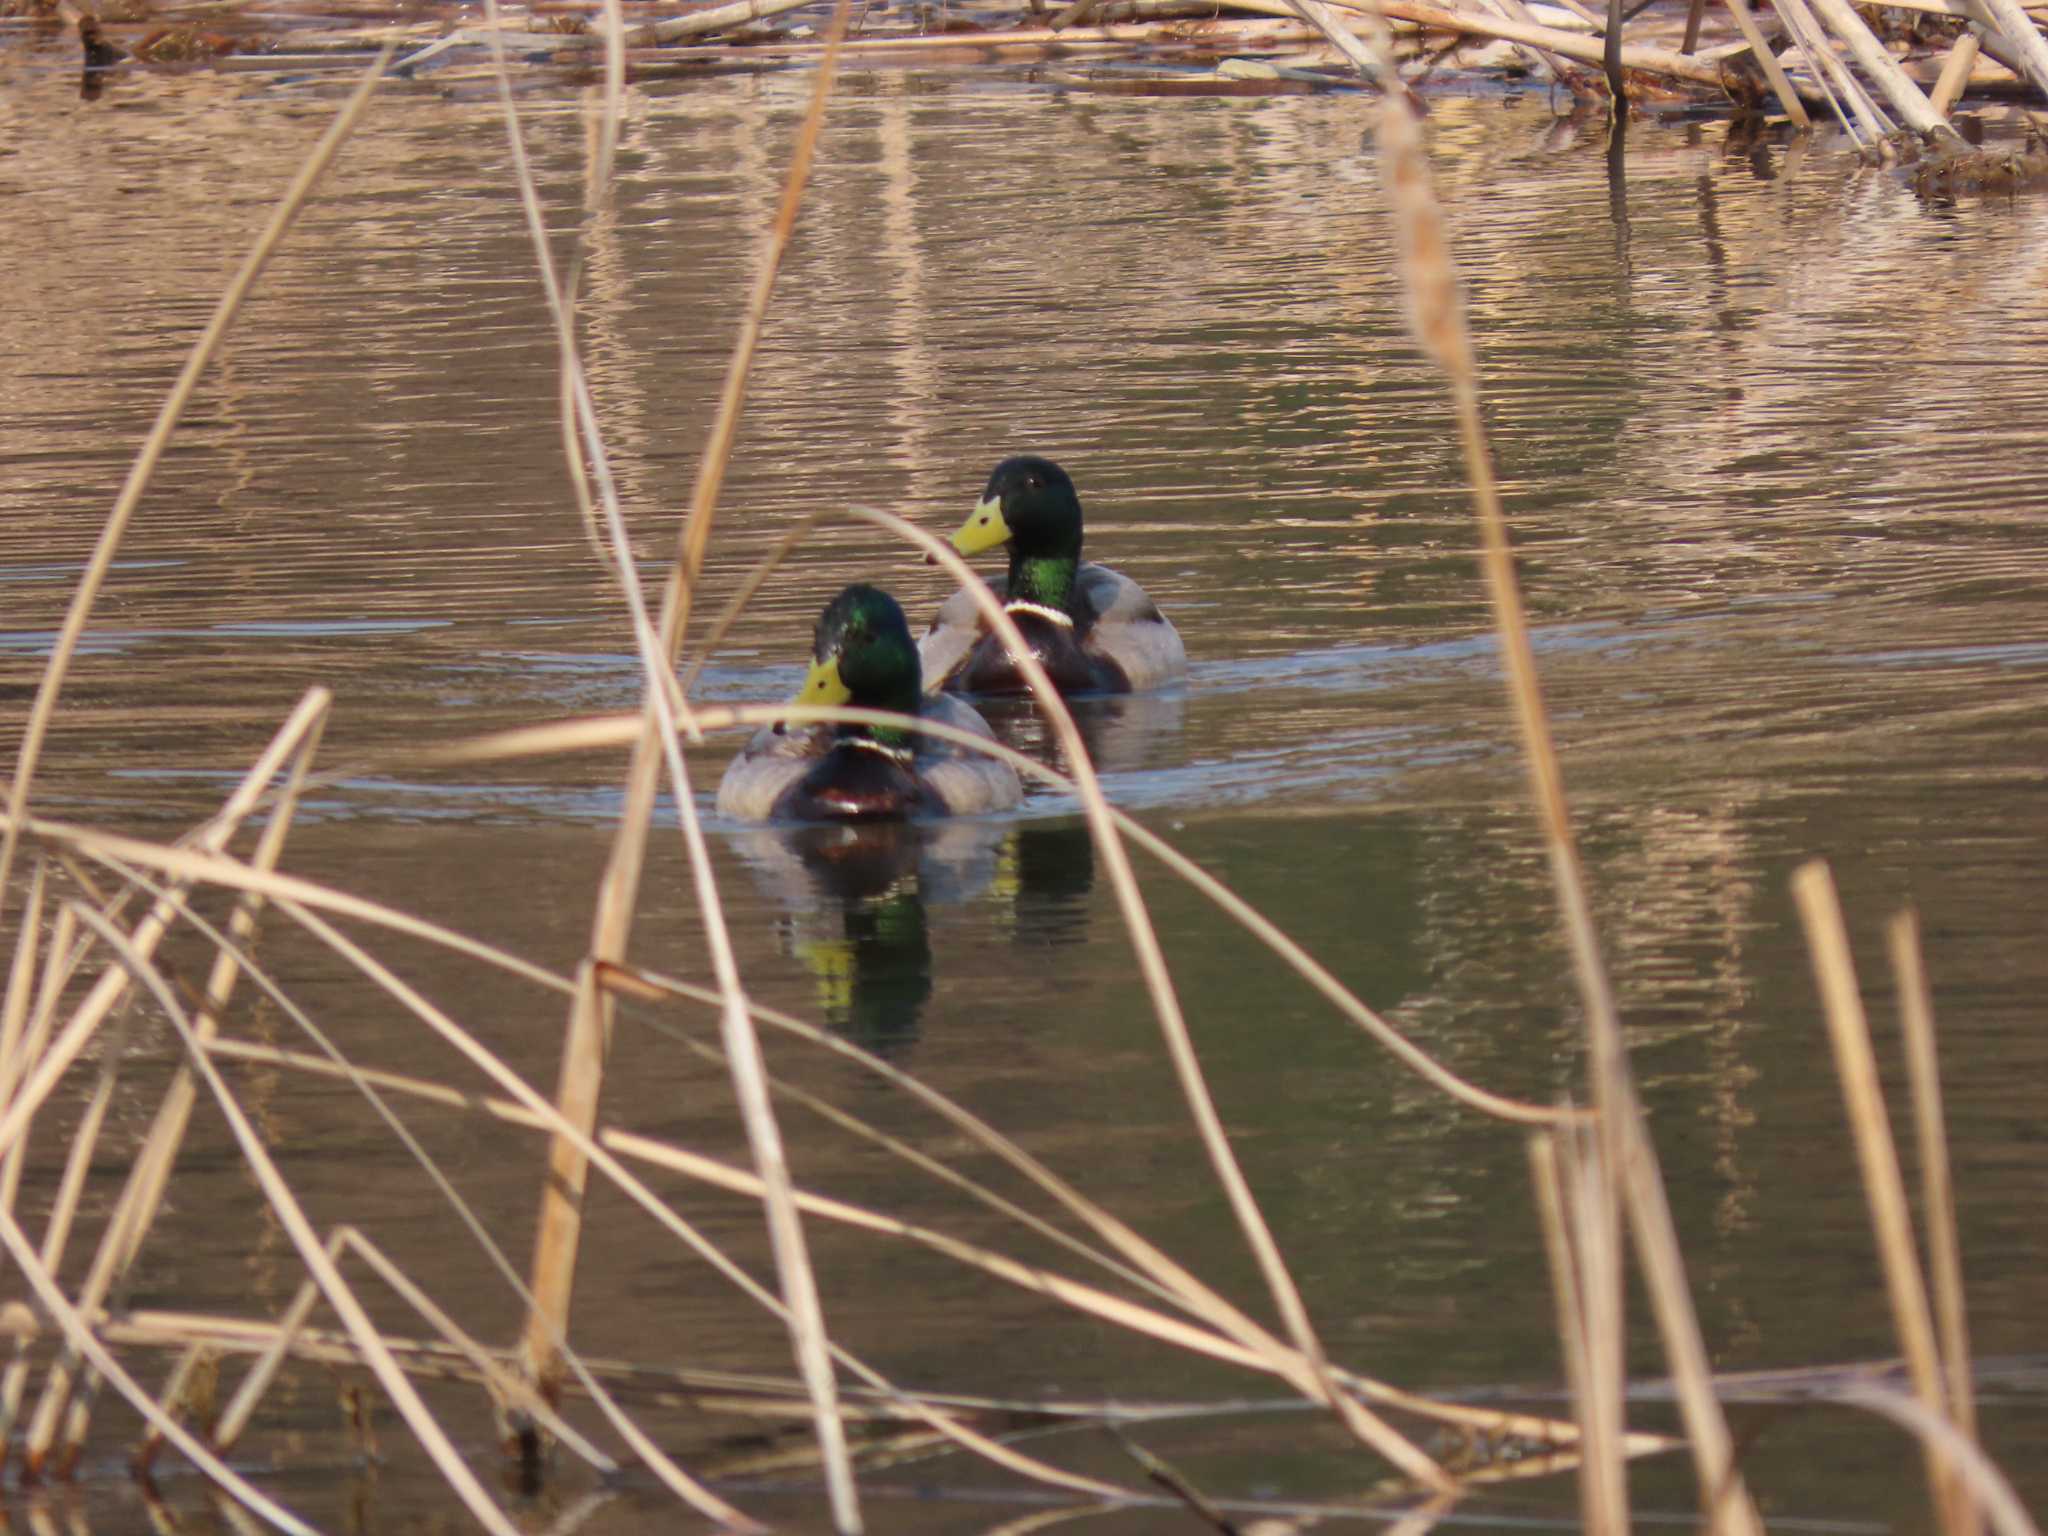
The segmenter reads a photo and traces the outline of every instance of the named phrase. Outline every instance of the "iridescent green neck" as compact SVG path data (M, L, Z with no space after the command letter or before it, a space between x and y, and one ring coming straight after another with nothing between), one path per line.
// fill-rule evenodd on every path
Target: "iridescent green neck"
M1074 555L1026 557L1013 554L1010 565L1006 597L1009 602L1030 602L1065 612L1070 612L1079 560Z
M843 736L860 736L870 739L883 746L901 750L910 750L914 748L914 733L904 728L850 724L841 727L839 734ZM899 712L915 713L915 703Z

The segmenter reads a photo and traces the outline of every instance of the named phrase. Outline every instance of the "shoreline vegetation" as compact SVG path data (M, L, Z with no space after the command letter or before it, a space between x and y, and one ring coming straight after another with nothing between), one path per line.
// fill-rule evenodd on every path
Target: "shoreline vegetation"
M1532 1104L1502 1097L1429 1056L1228 888L1106 800L1072 716L1040 675L1036 696L1072 777L975 736L957 739L1079 799L1143 978L1163 1054L1265 1292L1261 1317L1226 1297L987 1122L842 1037L751 1001L734 954L685 750L709 732L781 720L898 720L845 709L701 706L678 683L678 660L706 655L761 573L693 635L704 563L770 297L797 225L827 104L848 47L1002 46L866 36L843 0L821 37L777 45L820 55L809 110L749 295L721 402L657 602L641 586L580 352L577 267L559 268L525 150L512 55L535 49L530 17L500 23L492 0L486 26L445 30L439 41L488 52L560 356L564 439L581 512L631 618L647 690L639 715L564 721L419 750L411 763L440 766L624 749L624 804L582 962L560 972L330 886L279 872L297 809L310 790L361 765L315 769L332 697L312 689L210 822L165 845L37 816L37 766L82 634L154 467L239 308L393 67L423 64L427 33L383 17L332 46L376 55L262 233L197 343L111 513L49 658L10 781L0 856L0 915L13 941L0 1014L0 1238L12 1272L0 1319L16 1350L0 1384L0 1434L21 1477L56 1481L76 1472L92 1441L96 1389L111 1386L149 1426L136 1465L175 1450L248 1514L281 1531L311 1528L229 1460L293 1361L347 1370L360 1423L372 1381L480 1527L509 1535L520 1526L467 1455L485 1404L526 1488L548 1484L572 1458L606 1481L628 1470L722 1528L760 1529L739 1487L759 1471L756 1435L697 1458L673 1453L676 1414L708 1411L809 1426L777 1447L777 1470L822 1488L816 1524L861 1530L863 1464L910 1443L945 1446L1058 1496L1075 1516L1164 1500L1213 1529L1294 1532L1335 1514L1372 1516L1423 1533L1507 1481L1574 1476L1587 1531L1629 1530L1628 1461L1657 1454L1691 1460L1703 1525L1720 1536L1764 1530L1727 1403L1854 1407L1913 1436L1943 1536L2031 1536L2037 1529L1980 1446L1935 1058L1933 1012L1911 913L1890 928L1924 1227L1916 1232L1830 874L1812 863L1794 877L1882 1262L1868 1289L1886 1296L1904 1364L1833 1366L1738 1380L1714 1377L1596 931L1493 474L1463 301L1402 59L1420 56L1375 10L1296 0L1309 25L1381 90L1375 141L1417 345L1444 375L1482 535L1482 570L1585 1019L1588 1073L1580 1104ZM1420 1394L1331 1357L1216 1109L1135 869L1133 849L1217 905L1393 1062L1527 1145L1571 1410L1536 1414ZM1358 1503L1285 1516L1220 1498L1135 1445L1123 1477L1077 1470L1019 1431L1068 1424L1098 1430L1214 1404L1121 1403L1019 1402L905 1389L833 1340L806 1236L822 1223L924 1248L1072 1317L1244 1371L1249 1390L1282 1389L1357 1442ZM315 1228L237 1090L251 1067L345 1082L423 1170L520 1300L528 1321L518 1342L474 1338L356 1227ZM692 1255L788 1331L787 1379L743 1384L694 1377L668 1363L583 1359L569 1328L586 1193L594 1176L672 1238L681 1275ZM123 1299L202 1095L227 1121L264 1212L304 1272L296 1301L276 1318L131 1309ZM605 1119L602 1086L615 1025L656 1023L724 1064L752 1157L730 1164ZM816 1134L812 1115L901 1159L904 1177L940 1178L1076 1261L1057 1270L796 1186L785 1140ZM252 949L259 922L294 924L362 983L368 1007L401 1010L475 1069L456 1083L355 1063ZM528 987L536 1028L564 1020L556 1084L529 1083L377 954L380 938L427 944ZM977 1183L929 1152L768 1075L762 1029L855 1063L935 1116L934 1146L969 1144L1014 1171L1050 1216ZM396 1100L464 1116L534 1167L538 1221L531 1260L507 1253L390 1113ZM123 1039L138 1008L177 1032L185 1063L155 1108L143 1149L105 1213L80 1206L121 1081ZM678 981L630 958L625 943L652 841L672 830L694 876L709 984ZM635 63L687 34L636 35L616 0L591 39L554 33L544 52L603 81L607 118L590 143L591 186L608 196L620 100ZM751 1274L647 1182L648 1169L757 1200L772 1240L772 1281ZM1632 1263L1649 1302L1679 1434L1632 1427L1624 1307ZM951 548L891 513L849 512L931 556L1016 645L1010 621ZM213 950L203 988L181 985L158 959L174 927ZM237 1034L238 999L253 990L302 1037L288 1046ZM68 1137L30 1149L38 1116L67 1083L87 1106ZM365 1306L368 1285L418 1318L418 1334L387 1332ZM1089 19L1081 4L1021 30L1059 35L1126 24ZM48 1194L39 1234L14 1199L26 1176ZM1607 51L1601 78L1627 81L1630 55ZM1877 90L1904 117L1913 98L1893 80ZM1839 38L1855 11L1817 7ZM1839 102L1856 77L1823 69Z
M1611 0L1414 0L861 0L841 46L846 59L913 68L998 63L1039 67L1039 78L1062 89L1158 95L1251 95L1358 88L1370 71L1364 39L1384 24L1388 56L1409 85L1548 89L1579 107L1601 107L1617 93L1639 110L1711 108L1801 126L1831 116L1873 160L1917 159L1924 148L1953 159L1982 138L1980 120L1958 107L2048 97L2048 8L2009 0L1905 0L1884 7L1841 0L1717 0ZM548 78L597 81L616 68L633 82L814 64L825 48L821 0L717 0L685 9L639 0L542 0L478 26L474 7L403 8L302 0L0 0L0 26L41 37L60 27L74 34L90 87L118 68L206 67L235 74L354 71L381 47L395 50L389 73L451 88L492 79L492 49ZM2041 167L2008 155L2002 179L1989 164L1952 180L2025 181Z

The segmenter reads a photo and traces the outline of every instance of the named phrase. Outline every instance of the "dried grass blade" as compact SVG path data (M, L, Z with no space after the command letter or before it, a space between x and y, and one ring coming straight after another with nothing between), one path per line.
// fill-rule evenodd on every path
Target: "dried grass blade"
M1915 1115L1916 1143L1922 1174L1922 1195L1941 1361L1944 1366L1948 1414L1958 1434L1974 1442L1977 1432L1963 1272L1956 1218L1956 1202L1948 1151L1931 988L1924 963L1917 916L1910 910L1899 914L1887 928L1887 943L1900 999L1902 1032ZM1970 1536L1978 1524L1966 1498L1952 1510L1946 1526L1952 1536Z
M533 1115L540 1117L552 1135L573 1141L586 1161L613 1182L626 1196L754 1302L788 1325L788 1314L782 1303L666 1204L591 1135L580 1130L485 1047L367 951L312 914L281 901L280 909L301 923L461 1053ZM911 1398L838 1345L828 1345L834 1358L874 1388L968 1449L1036 1479L1102 1496L1125 1498L1125 1491L1106 1483L1061 1472L1001 1446L919 1400ZM741 1529L758 1530L758 1524L730 1508L714 1517Z
M472 1103L473 1098L389 1074L370 1074L355 1067L286 993L242 952L237 960L282 1012L327 1053L316 1066L351 1081L418 1162L501 1275L530 1308L533 1299L482 1222L403 1123L382 1101L373 1078L386 1077L411 1092L424 1087L430 1096L443 1096L443 1102ZM672 1492L732 1531L756 1528L679 1467L646 1436L563 1341L556 1340L567 1363L603 1415L640 1459ZM500 1402L516 1401L545 1425L553 1426L554 1416L544 1403L524 1401L523 1391L494 1374L479 1377ZM245 1420L279 1361L273 1359L258 1364L242 1385L236 1399ZM173 894L180 916L224 950L238 950L237 940L213 926ZM545 1122L501 1101L485 1101L485 1107L502 1111L506 1118L547 1128ZM208 1038L201 1043L209 1055L223 1054L216 1039ZM288 1330L279 1330L278 1357L291 1345ZM297 920L301 910L287 905L283 910ZM124 871L132 882L141 883L141 877ZM224 1428L219 1443L231 1443ZM290 1053L269 1052L280 1058Z
M134 511L197 384L247 296L360 117L396 46L386 43L295 176L194 345L141 448L96 544L52 649L24 734L9 794L4 831L0 831L0 911L4 911L5 896L36 766L69 664Z
M0 1240L46 1314L54 1320L73 1351L82 1356L205 1475L235 1499L279 1529L300 1536L317 1536L317 1532L245 1480L184 1428L163 1414L147 1391L127 1373L65 1297L55 1279L42 1266L26 1236L9 1212L0 1211Z
M1348 989L1285 933L1216 878L1114 806L1107 809L1119 832L1215 903L1262 942L1411 1071L1474 1110L1516 1123L1550 1125L1587 1120L1587 1113L1507 1098L1466 1081L1427 1055ZM516 728L429 751L418 758L426 763L466 764L613 747L632 743L642 727L638 716L613 715ZM695 719L706 729L767 724L778 720L905 724L899 717L851 709L820 709L777 706L700 706ZM912 720L906 727L1004 761L1019 773L1080 799L1078 781L984 737L953 730L934 721Z
M968 1137L1003 1160L1096 1231L1146 1273L1182 1309L1264 1359L1256 1368L1272 1372L1313 1398L1314 1379L1297 1354L1112 1215L1088 1199L995 1128L895 1066L850 1041L778 1011L754 1005L755 1019L856 1061L926 1105ZM1366 1399L1435 1421L1535 1439L1571 1438L1576 1432L1571 1423L1437 1402L1338 1367L1331 1372L1351 1391ZM601 978L606 985L651 999L669 995L716 1007L721 1000L714 990L642 970L607 967ZM1657 1436L1630 1435L1627 1448L1631 1456L1667 1449L1674 1443Z
M0 1002L0 1106L6 1103L25 1064L17 1060L23 1048L23 1036L35 991L35 979L44 912L47 871L47 861L38 859L33 870L10 965L4 1004ZM11 1210L19 1171L10 1163L8 1172L0 1182L0 1208Z
M1613 994L1601 957L1514 570L1513 559L1480 409L1476 368L1458 283L1418 126L1406 102L1389 95L1381 105L1381 165L1396 224L1399 261L1416 341L1444 372L1450 387L1482 537L1482 565L1537 808L1586 1017L1593 1099L1598 1116L1599 1162L1607 1179L1620 1181L1704 1490L1710 1490L1714 1529L1723 1536L1753 1536L1762 1526L1734 1467L1731 1440L1704 1366L1706 1356L1647 1133L1642 1128ZM1603 1234L1600 1242L1618 1244L1618 1234Z
M1873 1411L1909 1429L1921 1440L1930 1460L1939 1459L1957 1472L1999 1536L2041 1536L2041 1532L2020 1501L2010 1483L1973 1440L1960 1434L1946 1417L1905 1394L1874 1386L1852 1388L1832 1399Z
M1790 883L1805 929L1879 1253L1894 1325L1917 1397L1930 1415L1943 1414L1942 1376L1927 1296L1922 1281L1904 1186L1836 890L1826 863L1812 860L1795 871ZM1951 1462L1932 1438L1921 1437L1937 1515L1952 1507Z
M1139 964L1173 1067L1210 1161L1260 1269L1294 1347L1307 1364L1311 1378L1310 1395L1330 1405L1353 1434L1418 1483L1441 1492L1453 1485L1435 1460L1331 1381L1327 1360L1292 1276L1237 1161L1207 1085L1171 976L1121 838L1084 743L1070 713L1006 611L958 554L923 530L881 509L855 506L850 512L916 544L972 596L983 620L1017 660L1039 708L1059 738Z
M214 1097L251 1172L300 1256L361 1350L370 1369L446 1481L479 1523L499 1536L519 1536L517 1529L476 1479L389 1352L372 1320L329 1259L312 1227L229 1088L204 1052L203 1042L166 980L148 957L137 950L120 931L94 911L79 910L80 921L93 930L150 993L185 1043L190 1064Z
M137 1255L153 1223L196 1098L189 1066L182 1063L168 1087L104 1231L78 1298L82 1309L95 1312ZM306 694L215 816L197 834L198 847L215 853L222 849L260 802L263 792L280 769L289 762L292 774L256 849L257 868L267 871L278 859L331 702L326 690L315 687ZM35 1466L47 1455L70 1387L68 1370L61 1364L50 1372L29 1435L27 1455ZM230 953L218 953L197 1027L202 1038L210 1037L235 984L236 968ZM136 952L150 957L181 908L182 895L175 888L159 894L135 933ZM132 994L124 967L110 967L79 1011L82 1020ZM82 1448L90 1417L87 1397L82 1396L72 1405L64 1439L67 1460ZM238 902L230 924L242 938L253 931L259 900L246 891ZM44 1253L54 1272L61 1258L61 1245ZM112 1088L103 1077L101 1092Z

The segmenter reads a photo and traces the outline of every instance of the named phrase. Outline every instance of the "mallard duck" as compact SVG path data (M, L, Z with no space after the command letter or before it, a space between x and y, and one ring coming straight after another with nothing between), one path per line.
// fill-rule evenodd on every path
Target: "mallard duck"
M985 812L1010 807L1021 799L1021 784L1008 764L947 741L913 731L861 725L786 726L780 723L760 730L722 776L717 803L721 813L744 820L866 820ZM873 586L852 584L835 597L817 620L809 676L793 702L899 711L984 736L992 734L976 712L959 699L922 693L919 656L904 614L892 596Z
M1183 678L1188 667L1180 635L1138 584L1103 565L1081 561L1082 508L1070 477L1055 462L1029 455L1006 458L993 469L982 499L951 541L958 552L970 556L1007 542L1010 552L1007 578L989 583L1061 694L1143 691ZM987 630L969 592L948 599L919 645L927 687L967 693L1021 693L1026 685L1001 641Z

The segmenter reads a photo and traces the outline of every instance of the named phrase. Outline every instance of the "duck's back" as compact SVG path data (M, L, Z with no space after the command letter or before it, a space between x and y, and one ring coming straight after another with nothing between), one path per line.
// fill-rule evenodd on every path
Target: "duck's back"
M976 814L1006 809L1018 803L1022 796L1021 782L1008 763L955 743L930 736L921 738L919 775L927 790L944 809L959 814ZM941 694L927 697L919 709L920 716L987 740L994 736L978 712L957 697Z
M1020 626L1062 693L1142 691L1169 683L1186 674L1185 648L1176 630L1137 583L1106 566L1084 561L1076 571L1077 619L1072 632L1061 635L1048 624L1040 634L1021 621ZM961 589L944 602L920 644L920 660L927 690L950 689L969 693L1022 691L1024 686L1000 641L990 632L972 593ZM988 584L998 603L1007 597L1007 578L997 577Z

